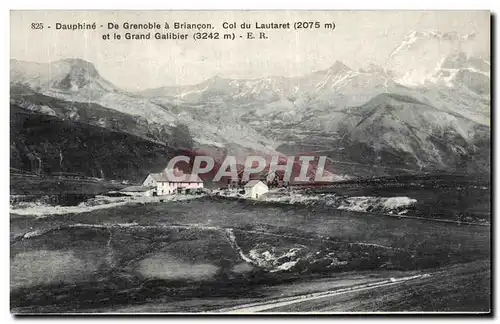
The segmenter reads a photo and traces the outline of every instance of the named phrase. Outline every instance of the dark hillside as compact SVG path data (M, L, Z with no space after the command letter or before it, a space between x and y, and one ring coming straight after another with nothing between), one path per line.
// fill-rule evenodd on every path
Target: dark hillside
M140 181L150 172L156 172L164 168L168 162L175 154L175 150L167 146L141 138L137 136L70 120L63 120L54 116L38 114L11 104L10 110L11 126L10 135L11 167L41 175L57 174L61 172L68 173L76 173L84 176L108 179L126 179L134 181Z

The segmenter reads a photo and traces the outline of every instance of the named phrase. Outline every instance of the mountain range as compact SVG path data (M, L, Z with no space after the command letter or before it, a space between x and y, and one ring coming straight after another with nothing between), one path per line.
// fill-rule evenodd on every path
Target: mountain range
M92 63L79 59L65 59L48 64L11 60L11 164L16 168L33 171L52 172L57 169L89 175L102 175L102 164L71 162L72 156L64 157L65 152L73 152L75 145L85 150L82 144L90 140L86 131L82 131L82 138L71 138L66 134L50 135L51 143L38 139L48 134L50 126L41 132L32 124L26 127L26 118L42 118L46 123L71 124L99 131L100 141L105 142L107 137L148 144L171 155L178 149L187 149L196 154L209 154L220 160L227 154L243 157L253 154L265 155L313 154L329 156L329 171L339 178L440 171L462 174L488 173L490 168L490 63L488 59L461 52L457 44L468 41L471 35L459 35L455 33L415 32L408 35L392 53L383 67L372 63L357 71L336 60L330 68L295 77L276 76L250 80L233 79L216 76L199 84L148 89L137 93L124 91L102 77ZM165 158L148 160L147 167L140 165L141 156L149 156L142 144L130 149L135 172L112 171L119 168L131 169L115 163L106 168L105 177L139 179L144 173L164 168ZM434 61L419 66L419 49L434 48L437 43L441 52ZM176 135L180 125L186 126L194 142L187 147ZM64 160L56 167L41 167L33 161L34 157L51 161ZM107 157L127 159L127 152L117 152Z

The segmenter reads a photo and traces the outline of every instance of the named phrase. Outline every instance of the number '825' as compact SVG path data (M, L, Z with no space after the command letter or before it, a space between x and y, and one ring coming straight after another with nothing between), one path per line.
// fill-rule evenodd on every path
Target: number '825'
M35 22L31 23L31 29L43 29L43 23L38 22Z

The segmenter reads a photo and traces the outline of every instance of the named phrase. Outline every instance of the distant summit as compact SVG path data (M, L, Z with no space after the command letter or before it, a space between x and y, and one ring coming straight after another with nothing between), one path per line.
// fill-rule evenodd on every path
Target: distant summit
M466 56L473 56L476 42L476 33L461 34L456 32L441 32L428 30L410 32L402 41L401 43L392 50L384 65L387 70L392 70L395 74L395 81L408 86L416 86L421 85L429 81L429 77L434 74L439 64L448 58L455 61L454 64L459 64L458 60L462 59Z

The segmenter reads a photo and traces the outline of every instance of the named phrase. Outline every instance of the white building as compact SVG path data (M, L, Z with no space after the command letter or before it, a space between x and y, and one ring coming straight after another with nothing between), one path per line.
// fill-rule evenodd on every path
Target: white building
M142 185L143 186L152 186L156 188L154 195L155 194L159 196L171 194L176 192L178 188L190 189L194 189L203 188L204 186L202 179L198 175L185 174L181 171L177 169L173 171L177 178L178 177L184 174L184 179L180 181L176 179L169 179L169 178L166 172L156 173L152 173L147 176Z
M245 192L245 196L249 198L256 199L258 198L269 191L268 186L263 182L259 180L251 180L244 186Z

